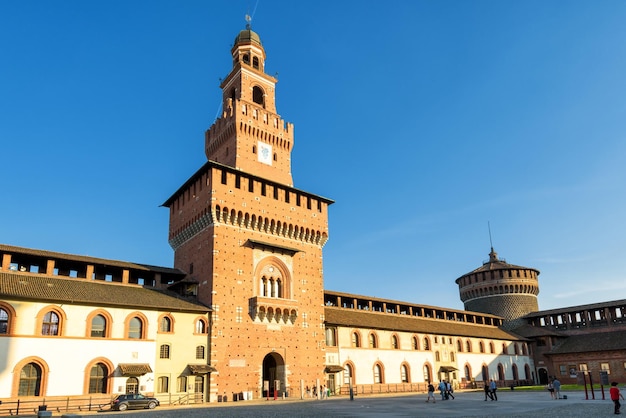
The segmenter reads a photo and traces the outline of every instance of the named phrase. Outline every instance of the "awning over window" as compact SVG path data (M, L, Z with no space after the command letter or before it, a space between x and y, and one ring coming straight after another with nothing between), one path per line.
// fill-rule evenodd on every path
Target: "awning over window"
M205 374L210 373L217 372L216 368L210 365L202 364L189 364L188 366L192 374Z
M327 365L325 368L325 373L335 373L340 372L345 370L344 367L337 365Z
M457 371L458 369L454 367L450 366L441 366L439 370L440 374L442 372L446 373L448 372Z
M150 365L146 363L135 363L137 364L129 363L120 363L119 368L123 376L140 376L152 372Z

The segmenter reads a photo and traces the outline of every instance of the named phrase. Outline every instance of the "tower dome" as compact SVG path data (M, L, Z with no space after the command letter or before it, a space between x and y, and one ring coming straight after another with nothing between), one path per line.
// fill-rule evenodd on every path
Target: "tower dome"
M538 303L537 296L539 292L538 280L539 270L507 263L505 259L499 259L497 254L492 247L489 256L489 260L484 262L482 266L460 277L455 281L459 287L460 297L466 310L496 315L504 318L504 327L510 329L522 324L521 318L529 313L538 311Z
M262 43L259 35L255 32L251 30L249 26L245 29L240 31L236 37L234 41L234 45L245 44L255 44L262 47Z

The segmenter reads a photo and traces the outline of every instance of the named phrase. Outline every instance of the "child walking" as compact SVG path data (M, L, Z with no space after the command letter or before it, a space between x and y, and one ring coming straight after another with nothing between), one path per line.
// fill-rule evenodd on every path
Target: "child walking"
M428 397L426 402L429 402L432 398L433 403L436 403L436 401L434 393L435 389L433 385L429 381L428 388Z
M618 387L618 383L617 382L613 382L611 383L610 394L611 399L614 403L614 414L620 414L620 407L621 409L620 398L624 401L624 398L620 391Z

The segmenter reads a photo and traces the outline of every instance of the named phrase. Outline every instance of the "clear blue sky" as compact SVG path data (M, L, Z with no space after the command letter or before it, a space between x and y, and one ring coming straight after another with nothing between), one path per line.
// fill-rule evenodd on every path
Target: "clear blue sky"
M230 47L249 12L267 52L266 72L278 73L277 104L279 115L296 126L292 163L295 187L336 200L330 209L330 240L325 249L325 288L462 310L455 279L481 265L490 251L488 221L496 251L509 262L540 269L540 309L545 309L626 298L626 1L336 1L159 1L37 1L5 0L0 3L0 185L0 243L171 267L174 255L167 242L168 210L159 206L204 163L204 132L214 121L222 104L219 82L231 69Z

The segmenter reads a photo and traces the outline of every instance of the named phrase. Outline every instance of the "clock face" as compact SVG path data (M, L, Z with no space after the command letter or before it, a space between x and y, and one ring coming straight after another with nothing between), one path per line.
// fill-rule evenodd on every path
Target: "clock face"
M272 165L272 146L262 142L258 141L258 161L265 164L270 165Z

